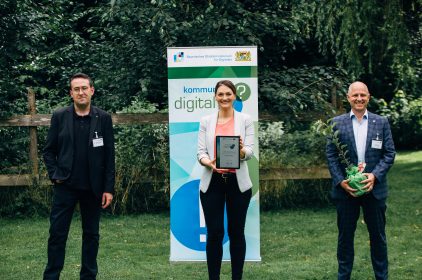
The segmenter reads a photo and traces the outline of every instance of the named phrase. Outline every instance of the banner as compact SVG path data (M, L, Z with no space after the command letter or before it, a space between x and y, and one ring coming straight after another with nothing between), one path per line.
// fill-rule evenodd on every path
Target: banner
M238 97L234 104L235 111L247 113L254 120L255 134L254 157L247 162L251 179L253 184L252 197L249 207L246 221L245 232L247 245L246 256L246 261L260 261L259 183L258 114L257 54L257 53L257 47L196 47L192 48L167 48L168 70L168 85L170 152L170 261L206 261L206 227L199 196L199 182L203 168L197 160L197 142L200 118L213 113L218 110L214 97L214 87L217 82L224 79L230 80L235 84ZM225 216L225 224L226 232L223 242L223 260L230 260L229 243L227 232L227 220Z

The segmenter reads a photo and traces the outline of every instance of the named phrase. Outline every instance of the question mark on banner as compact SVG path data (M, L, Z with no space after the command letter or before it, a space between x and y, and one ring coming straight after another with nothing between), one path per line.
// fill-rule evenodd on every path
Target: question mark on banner
M246 92L246 87L243 85L239 85L237 88L237 92L240 99L242 100L242 94Z
M245 83L239 83L235 85L237 94L237 97L243 102L249 99L250 95L251 95L251 91L249 86Z

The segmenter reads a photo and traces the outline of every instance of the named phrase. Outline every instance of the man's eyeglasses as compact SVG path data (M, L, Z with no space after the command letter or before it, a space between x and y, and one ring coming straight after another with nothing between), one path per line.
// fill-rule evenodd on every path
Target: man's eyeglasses
M72 89L73 92L78 93L81 91L84 93L89 92L87 91L91 88L85 86L83 87L76 87Z

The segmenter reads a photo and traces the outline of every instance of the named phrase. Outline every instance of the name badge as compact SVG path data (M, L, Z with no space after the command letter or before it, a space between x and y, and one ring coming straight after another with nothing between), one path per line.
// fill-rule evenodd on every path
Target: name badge
M97 138L93 139L93 147L97 147L104 146L103 138Z
M371 148L376 149L382 149L382 140L374 140L376 139L372 140L372 143Z

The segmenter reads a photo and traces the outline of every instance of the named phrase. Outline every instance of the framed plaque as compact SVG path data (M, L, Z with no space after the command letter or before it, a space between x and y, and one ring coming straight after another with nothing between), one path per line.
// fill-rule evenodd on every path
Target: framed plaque
M240 136L216 136L216 167L219 169L240 169Z

